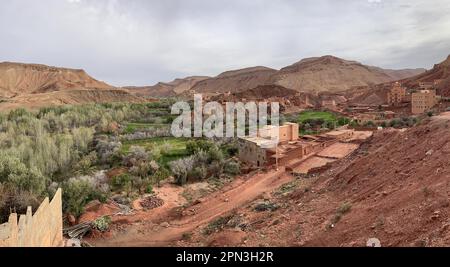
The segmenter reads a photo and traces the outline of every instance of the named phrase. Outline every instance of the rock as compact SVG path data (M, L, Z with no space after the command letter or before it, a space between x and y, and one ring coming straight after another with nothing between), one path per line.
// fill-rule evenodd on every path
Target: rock
M431 217L432 220L436 220L439 219L440 215L440 211L435 211Z
M73 226L76 224L76 219L74 215L70 214L68 214L67 217L67 219L70 225Z
M427 157L428 156L431 156L433 154L434 150L432 149L426 152Z
M168 228L170 227L170 224L168 222L164 222L160 224L161 227Z
M140 200L137 200L133 201L131 206L133 210L134 210L138 211L143 209L142 204L141 206Z
M74 238L72 239L66 240L65 247L81 247L81 241L78 239Z
M196 199L193 203L193 205L197 205L202 203L205 201L203 199L199 198L200 199Z
M372 238L368 239L368 240L366 244L367 247L381 247L381 243L379 239L375 238Z

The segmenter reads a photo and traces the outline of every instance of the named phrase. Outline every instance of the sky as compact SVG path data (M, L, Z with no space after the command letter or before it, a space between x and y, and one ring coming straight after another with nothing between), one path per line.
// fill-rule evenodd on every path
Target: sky
M265 66L278 69L297 62L303 58L330 55L385 68L429 68L445 59L450 53L450 0L247 0L6 0L2 0L0 11L0 61L7 61L44 64L54 66L85 69L91 76L117 86L132 85L152 85L159 81L170 81L177 78L195 75L215 76L224 71L254 66Z

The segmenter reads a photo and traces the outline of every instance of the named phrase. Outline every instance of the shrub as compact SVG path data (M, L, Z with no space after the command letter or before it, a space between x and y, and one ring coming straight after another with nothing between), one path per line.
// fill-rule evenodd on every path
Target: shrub
M215 162L222 163L223 163L224 159L224 156L222 152L217 146L212 146L207 153L208 157L208 162L211 163Z
M233 161L227 161L224 166L224 172L227 174L234 175L238 175L240 172L240 166L239 162Z
M6 155L6 153L0 153L0 182L8 183L16 187L21 190L25 191L29 191L33 193L38 196L42 195L42 194L46 188L48 180L46 177L41 174L41 172L34 167L28 168L25 164L21 162L19 158L10 155Z
M97 161L97 153L94 151L89 154L85 156L79 161L75 164L73 168L75 173L79 175L87 175L92 174L94 170L94 166Z
M101 232L105 232L109 230L110 225L112 221L110 217L108 216L104 216L95 220L92 224L93 228L98 230Z
M186 147L187 152L191 155L193 155L198 152L201 151L208 151L213 147L215 146L212 142L204 140L192 140L187 142Z
M150 156L143 147L139 146L132 146L129 153L124 159L124 165L130 167L138 165L140 163L145 162L149 160Z
M198 166L200 167L196 167L188 172L187 177L187 178L189 181L196 180L204 180L207 176L208 173L206 168L203 166Z
M278 205L270 202L260 202L262 203L258 203L254 208L254 210L260 212L269 211L273 212L280 208L279 207Z
M195 159L194 155L189 157L185 158L174 161L169 163L170 168L174 176L176 183L180 185L183 185L187 183L187 177L188 173L192 170L195 164Z
M345 202L337 209L336 213L331 222L333 223L331 224L335 224L340 221L343 216L351 210L351 204L347 202Z
M161 168L157 170L153 176L154 179L157 185L160 186L160 182L166 179L170 176L170 174L168 170L164 168Z
M112 178L111 183L113 190L120 190L129 189L132 185L132 177L128 174L122 174Z
M75 179L71 179L64 183L63 184L63 210L72 214L77 217L82 214L87 203L92 200L96 199L97 191L96 193L95 189L88 181Z

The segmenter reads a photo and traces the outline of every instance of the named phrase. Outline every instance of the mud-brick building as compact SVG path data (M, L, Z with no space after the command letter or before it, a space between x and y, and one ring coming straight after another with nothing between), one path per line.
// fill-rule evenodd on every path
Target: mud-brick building
M335 143L339 140L352 136L353 131L342 131L336 134L316 136L305 136L299 139L299 125L295 123L288 123L279 127L266 127L258 132L258 136L254 137L239 138L239 157L241 161L246 162L258 167L271 166L277 164L281 166L285 165L292 161L301 159L307 156L320 151L326 147ZM279 143L274 142L269 138L279 133Z
M299 125L295 123L287 123L282 126L267 126L259 130L257 137L247 137L239 139L239 157L241 161L247 162L256 166L261 167L267 165L269 155L267 153L267 149L276 147L276 143L273 141L278 134L279 144L283 144L294 141L299 139Z
M412 113L415 114L420 114L430 110L432 108L437 104L437 98L435 90L420 90L420 91L413 93L412 96L411 104L412 108Z
M433 83L435 82L419 82L419 88L422 90L426 90L433 89L435 84Z
M402 86L399 82L396 82L390 89L387 94L387 101L389 105L394 106L398 106L405 102L406 102L406 88Z

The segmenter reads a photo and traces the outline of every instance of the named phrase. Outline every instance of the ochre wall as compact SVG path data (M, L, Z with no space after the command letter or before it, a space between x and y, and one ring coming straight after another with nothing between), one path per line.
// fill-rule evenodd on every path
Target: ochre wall
M21 215L19 220L17 214L11 214L8 223L0 225L0 247L58 247L63 245L63 239L62 230L63 226L62 219L62 208L61 189L58 190L50 203L48 198L46 198L37 210L33 216L31 207L28 208L26 215Z

